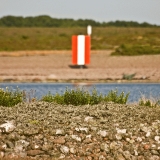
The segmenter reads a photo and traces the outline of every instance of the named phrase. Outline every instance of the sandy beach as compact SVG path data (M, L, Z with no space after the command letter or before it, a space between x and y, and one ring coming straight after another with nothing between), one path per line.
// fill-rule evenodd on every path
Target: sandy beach
M91 51L90 64L84 69L80 68L80 69L71 68L70 65L72 65L72 51L28 51L6 52L0 52L0 82L120 82L160 82L160 55L154 55L132 56L112 56L110 55L112 51L107 51L102 50L98 51ZM132 74L136 75L129 79L124 77L124 75L131 76Z

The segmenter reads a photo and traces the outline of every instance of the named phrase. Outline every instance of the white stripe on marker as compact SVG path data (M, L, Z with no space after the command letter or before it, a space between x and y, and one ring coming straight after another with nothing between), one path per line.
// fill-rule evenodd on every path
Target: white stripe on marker
M78 65L84 65L85 63L85 36L83 35L78 35L78 42L77 46L78 45L77 49L77 53L78 55L77 54L78 62L77 60Z

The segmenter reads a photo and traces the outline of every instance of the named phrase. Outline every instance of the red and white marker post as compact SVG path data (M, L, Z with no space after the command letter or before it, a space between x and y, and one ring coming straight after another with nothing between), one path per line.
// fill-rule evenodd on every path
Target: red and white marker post
M73 35L72 38L72 62L74 65L78 65L82 66L90 63L90 54L91 42L90 41L91 37L90 39L91 31L91 26L88 26L87 29L88 35Z

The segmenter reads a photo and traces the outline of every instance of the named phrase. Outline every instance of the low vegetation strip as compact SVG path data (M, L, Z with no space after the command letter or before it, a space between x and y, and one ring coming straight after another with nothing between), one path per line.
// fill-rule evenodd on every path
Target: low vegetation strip
M144 45L131 45L123 44L115 50L116 51L111 54L112 55L119 55L124 56L122 55L132 56L143 55L147 55L160 54L160 46L156 46Z
M58 28L54 27L50 28L32 27L30 28L24 27L20 28L16 27L0 27L0 51L26 51L31 50L29 51L40 50L71 50L71 39L72 35L86 34L86 27L75 27L69 28L62 27ZM120 27L93 27L93 33L91 37L91 50L107 50L109 49L114 51L117 47L116 53L123 55L124 54L134 55L143 54L160 54L159 50L160 44L159 46L160 37L159 39L160 28L134 28L128 27L130 28Z
M106 103L110 102L118 104L126 104L128 100L129 94L128 92L125 96L125 94L124 92L118 93L118 90L113 90L109 91L107 95L98 94L97 90L94 88L91 93L83 88L70 89L66 88L66 91L62 94L57 93L54 95L53 95L49 92L48 94L43 96L41 99L37 100L33 92L35 91L31 90L31 91L27 93L26 91L21 91L17 88L16 90L9 89L7 86L6 90L2 89L0 89L0 106L9 107L15 106L16 104L20 103L25 102L42 101L51 103L53 102L62 105L71 105L75 106L84 105L94 105L102 103ZM153 107L160 106L160 100L153 100L145 99L145 97L142 97L139 101L139 105L144 106Z

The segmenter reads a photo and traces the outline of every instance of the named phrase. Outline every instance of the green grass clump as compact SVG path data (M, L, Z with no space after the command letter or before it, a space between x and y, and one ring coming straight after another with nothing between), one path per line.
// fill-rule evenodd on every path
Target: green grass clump
M147 55L160 54L160 47L156 47L148 45L131 45L123 44L115 50L116 51L111 54L114 55L125 55L129 56L140 55Z
M127 80L131 80L135 77L136 73L132 74L123 74L123 75L122 79Z
M71 104L76 106L81 105L89 104L92 105L100 103L100 102L102 99L102 95L98 95L97 91L94 89L93 89L91 94L87 91L86 91L82 88L83 89L77 88L78 89L74 90L67 89L63 96L64 96L64 103L67 104Z
M143 96L143 98L142 96L139 102L139 105L142 106L151 107L155 107L160 106L160 100L157 100L153 98L148 99Z
M104 97L102 94L98 94L97 90L94 88L91 93L90 93L82 88L76 88L75 90L67 88L65 92L61 95L57 93L56 95L53 95L49 92L46 96L42 97L41 101L54 102L55 102L59 104L64 104L69 105L69 104L77 106L80 105L85 105L87 104L92 105L97 104L103 102L112 102L122 104L126 104L129 96L129 93L125 95L123 91L121 94L120 93L119 95L117 90L113 91L113 90L108 93L108 95L104 95Z
M65 92L63 93L65 94L59 95L61 94L57 93L54 95L53 96L50 92L45 96L43 96L41 100L44 101L51 102L55 102L59 104L64 104L68 105L71 104L76 106L81 105L89 104L94 105L92 104L97 104L101 101L102 97L100 94L99 96L97 92L94 88L94 90L92 90L92 94L91 94L87 91L86 91L82 88L83 89L78 88L74 89L76 90L70 89L67 88Z
M0 88L0 104L1 106L5 106L10 107L15 105L21 102L23 102L23 92L21 92L18 88L14 91L6 87L6 90L4 90Z
M109 91L108 95L105 96L103 100L106 102L112 102L120 104L126 104L129 96L129 94L128 92L125 96L124 92L121 92L119 95L117 90L112 90L110 91Z

